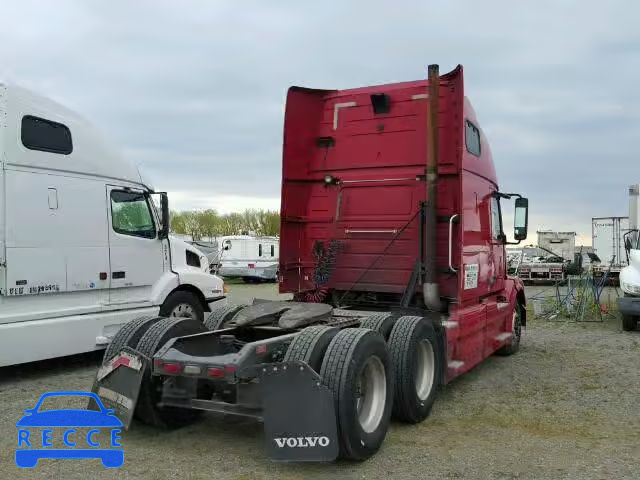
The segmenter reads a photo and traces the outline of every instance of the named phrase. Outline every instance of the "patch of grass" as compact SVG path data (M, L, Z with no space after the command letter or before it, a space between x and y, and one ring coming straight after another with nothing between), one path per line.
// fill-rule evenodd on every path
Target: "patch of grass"
M590 417L595 420L595 414L584 414L579 421L565 416L553 416L548 413L536 412L531 416L515 411L516 412L483 413L454 418L444 418L432 421L430 425L450 429L458 429L466 431L484 431L488 429L498 429L515 430L540 437L549 438L595 439L600 437L594 429L594 422L584 423L584 420Z
M577 372L577 376L586 379L592 379L600 376L604 374L602 371L592 366L582 366Z
M602 388L602 386L598 384L592 383L583 383L585 384L581 384L579 388L581 390L587 391L594 390L598 390Z

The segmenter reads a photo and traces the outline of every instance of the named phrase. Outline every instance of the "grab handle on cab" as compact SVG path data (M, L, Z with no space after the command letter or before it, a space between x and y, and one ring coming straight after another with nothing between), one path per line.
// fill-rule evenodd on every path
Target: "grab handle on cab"
M453 224L455 219L460 215L456 214L453 214L449 219L449 245L448 254L449 270L453 273L457 273L457 270L453 267L452 262L452 252L453 230Z

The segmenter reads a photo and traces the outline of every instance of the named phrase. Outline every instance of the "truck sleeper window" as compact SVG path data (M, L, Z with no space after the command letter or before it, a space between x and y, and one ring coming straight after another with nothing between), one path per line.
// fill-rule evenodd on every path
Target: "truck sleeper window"
M21 127L21 140L24 146L29 149L66 155L70 154L73 150L71 134L69 129L66 125L30 115L27 115L22 118Z
M479 130L474 124L467 120L465 123L465 138L466 148L468 152L476 156L480 156L481 152L481 146L480 135Z
M152 215L146 197L142 193L121 191L111 191L111 200L112 225L115 232L126 235L136 236L153 239L156 235L156 230Z

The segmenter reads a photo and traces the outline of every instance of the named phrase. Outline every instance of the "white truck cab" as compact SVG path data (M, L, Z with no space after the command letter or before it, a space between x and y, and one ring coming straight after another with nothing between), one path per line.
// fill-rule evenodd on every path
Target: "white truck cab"
M168 235L169 215L167 194L154 192L135 167L113 151L89 123L63 106L15 85L0 82L0 366L9 365L89 351L105 347L123 324L141 315L185 316L202 319L210 303L224 298L223 280L209 273L207 257L196 248Z
M628 265L620 271L620 286L624 293L623 297L618 298L618 308L622 316L622 324L623 330L628 331L635 330L640 319L640 203L640 185L636 184L629 187L629 229L623 236Z

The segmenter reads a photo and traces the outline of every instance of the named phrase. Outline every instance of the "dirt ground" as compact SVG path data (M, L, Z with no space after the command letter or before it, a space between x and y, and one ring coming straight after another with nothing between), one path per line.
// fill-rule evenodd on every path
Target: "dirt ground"
M604 323L579 323L556 320L530 320L519 354L511 357L493 357L443 389L429 418L416 427L394 423L379 454L364 463L306 464L275 464L264 457L261 425L254 422L207 414L200 423L177 431L163 432L137 424L122 436L126 464L119 470L105 470L98 460L41 460L34 470L19 470L12 460L17 443L16 423L25 408L31 408L43 392L55 390L88 390L102 355L90 354L0 369L0 473L3 478L131 478L230 479L239 480L276 478L391 479L439 478L452 479L640 479L640 332L621 332L619 320L609 316ZM231 299L236 302L252 297L276 298L275 285L232 285Z

